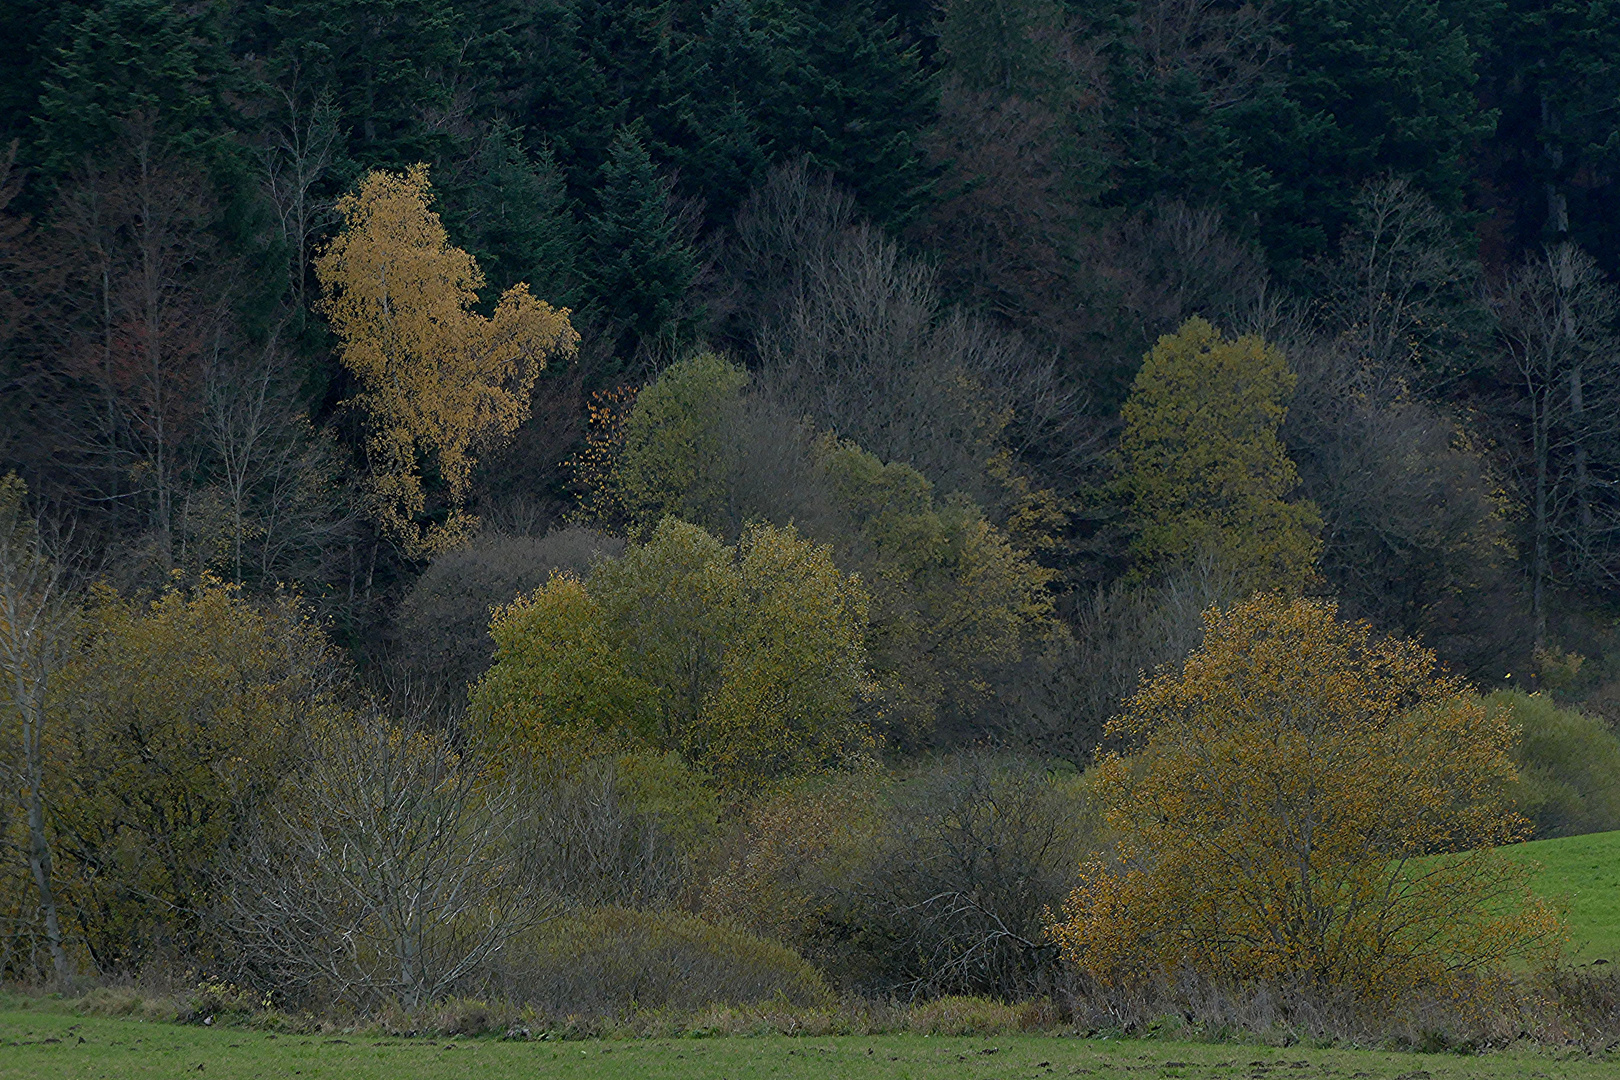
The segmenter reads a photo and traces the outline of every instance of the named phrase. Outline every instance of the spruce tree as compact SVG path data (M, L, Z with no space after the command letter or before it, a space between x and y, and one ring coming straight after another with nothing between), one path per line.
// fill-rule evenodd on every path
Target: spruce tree
M463 180L457 185L446 185L444 218L452 233L475 258L486 275L486 303L520 281L528 284L533 295L557 307L577 305L581 297L577 262L581 229L570 207L566 185L549 146L544 146L532 160L517 131L504 123L495 122L463 169Z
M596 312L603 317L613 333L621 358L640 346L667 346L686 337L700 318L688 295L699 271L699 257L669 205L668 184L658 173L639 134L628 128L616 136L601 172L600 212L589 219L588 231L590 286Z

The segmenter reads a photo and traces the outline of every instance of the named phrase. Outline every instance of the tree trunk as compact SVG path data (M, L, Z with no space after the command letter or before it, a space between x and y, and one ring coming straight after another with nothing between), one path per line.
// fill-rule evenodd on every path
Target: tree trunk
M1532 618L1535 648L1544 648L1546 638L1545 585L1548 574L1550 529L1548 499L1549 467L1549 430L1550 392L1532 393L1534 474L1532 588Z
M43 785L44 774L41 735L43 723L43 702L37 692L25 710L23 736L28 788L29 863L39 895L55 976L59 987L66 988L71 981L71 973L63 944L53 884L53 861L45 827Z

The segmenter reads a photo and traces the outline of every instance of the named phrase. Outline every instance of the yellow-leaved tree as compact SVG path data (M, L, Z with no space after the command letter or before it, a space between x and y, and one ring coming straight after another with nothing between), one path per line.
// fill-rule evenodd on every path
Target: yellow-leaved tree
M792 527L751 526L732 548L696 526L668 517L645 542L596 567L584 582L565 574L496 613L490 630L497 644L497 661L471 693L474 728L502 748L547 753L593 738L624 747L674 752L727 787L748 787L834 762L870 741L854 710L865 679L867 596L859 578L840 572L828 548L800 537Z
M1313 577L1321 519L1314 503L1286 500L1299 478L1278 435L1296 380L1280 350L1252 334L1229 340L1207 321L1194 316L1173 335L1164 335L1147 355L1122 411L1123 490L1129 499L1136 536L1132 550L1142 568L1156 571L1206 554L1235 571L1246 589L1298 590Z
M366 416L370 510L381 531L410 558L423 557L459 543L476 522L464 509L475 451L506 440L527 417L534 379L549 357L572 354L579 342L567 311L534 298L522 282L505 291L488 319L473 310L485 278L471 255L451 244L439 216L432 209L427 167L419 164L399 175L375 170L337 204L344 226L314 263L325 294L322 308L342 344L342 360L360 386L352 402ZM437 475L445 505L429 516L424 471Z
M1189 969L1222 981L1268 980L1303 989L1352 988L1375 999L1522 958L1542 961L1554 955L1563 934L1557 917L1528 891L1526 869L1495 856L1493 846L1523 838L1527 825L1509 804L1515 729L1415 642L1376 637L1368 624L1341 622L1332 603L1263 594L1206 618L1206 639L1179 671L1162 674L1137 692L1108 731L1135 744L1133 752L1101 759L1098 789L1118 838L1118 865L1089 864L1052 932L1069 960L1102 980Z
M100 972L134 972L166 954L205 958L218 943L208 913L223 887L228 859L254 815L298 763L311 735L344 722L345 667L303 605L290 597L253 604L234 587L207 576L191 590L172 589L149 601L124 598L100 588L85 614L78 648L52 688L47 781L53 798L52 825L64 902L74 914L82 943Z

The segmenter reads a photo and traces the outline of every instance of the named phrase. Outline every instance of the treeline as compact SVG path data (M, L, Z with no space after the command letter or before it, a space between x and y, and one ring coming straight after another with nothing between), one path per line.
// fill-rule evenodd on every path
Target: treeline
M208 565L259 590L292 581L321 603L346 646L375 657L422 561L379 534L353 494L365 435L342 405L355 390L323 312L313 258L334 231L336 199L368 171L426 164L449 238L479 262L483 311L515 283L571 315L581 349L535 382L529 422L506 453L481 455L467 480L483 519L539 532L568 515L590 394L632 383L705 343L753 370L790 351L794 303L822 304L894 260L883 319L930 321L909 343L860 343L870 353L952 349L950 324L1050 361L1053 393L1010 414L1011 467L1056 496L1064 543L1041 555L1073 608L1128 569L1128 540L1107 497L1115 419L1142 354L1189 315L1276 338L1302 379L1284 438L1323 520L1326 571L1353 612L1419 634L1480 677L1531 676L1536 645L1596 655L1612 571L1610 278L1620 258L1612 98L1615 19L1604 5L1174 2L847 5L631 3L183 4L132 2L9 6L1 93L7 141L3 455L130 587Z
M484 2L209 4L120 1L8 7L5 173L0 178L5 774L2 972L15 977L201 969L312 1002L421 1004L451 994L650 1003L617 935L715 974L710 997L1053 993L1065 977L1105 990L1125 969L1385 995L1556 955L1557 925L1487 849L1520 838L1620 827L1620 652L1612 635L1620 517L1620 199L1614 198L1620 13L1603 4L1176 0L913 4ZM1304 859L1313 906L1276 923L1301 940L1275 952L1232 947L1254 921L1196 849L1200 814L1274 870ZM1290 813L1239 815L1258 789L1283 790L1342 847L1291 848ZM1339 904L1341 891L1394 896L1397 907ZM625 983L582 988L580 972L621 972Z

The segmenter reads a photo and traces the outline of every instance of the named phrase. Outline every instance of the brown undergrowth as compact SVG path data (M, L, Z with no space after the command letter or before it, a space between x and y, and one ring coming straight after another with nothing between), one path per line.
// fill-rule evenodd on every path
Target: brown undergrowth
M1279 986L1219 987L1193 977L1103 988L1075 981L1055 997L1008 1003L980 997L945 997L905 1005L851 997L807 1005L782 999L751 1004L648 1008L631 1003L583 1012L550 1011L499 1000L453 998L411 1011L391 1003L364 1015L335 1007L320 1012L283 1009L261 993L216 982L164 992L132 985L96 987L63 1004L89 1015L132 1016L156 1022L224 1024L303 1033L359 1032L393 1036L491 1036L522 1040L804 1035L914 1034L948 1036L1036 1033L1075 1037L1106 1035L1268 1045L1400 1049L1428 1052L1485 1053L1522 1045L1594 1055L1620 1052L1620 973L1598 966L1475 982L1446 995L1418 995L1371 1010L1344 996L1306 994Z

